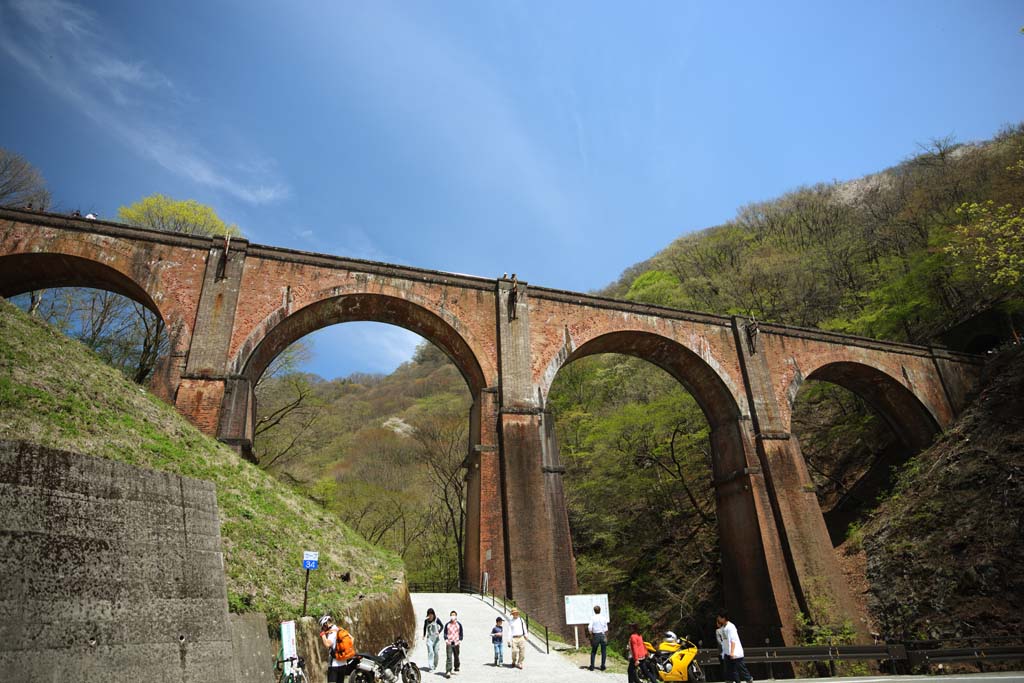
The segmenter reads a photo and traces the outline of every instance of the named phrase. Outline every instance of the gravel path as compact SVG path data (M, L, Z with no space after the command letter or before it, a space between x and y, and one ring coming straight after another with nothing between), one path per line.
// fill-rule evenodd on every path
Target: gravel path
M498 615L508 620L509 615L476 597L462 594L442 593L413 593L411 597L418 621L417 641L413 649L413 659L422 668L427 664L426 646L420 636L427 609L432 607L443 621L447 621L449 613L453 610L457 611L464 630L465 639L461 649L461 669L459 674L453 674L452 680L462 683L548 683L555 681L570 683L625 683L626 675L582 669L567 657L553 651L545 655L543 639L538 643L532 635L527 648L523 670L511 668L511 654L506 646L503 667L494 667L490 632ZM442 644L439 671L423 671L424 683L443 680L445 652Z

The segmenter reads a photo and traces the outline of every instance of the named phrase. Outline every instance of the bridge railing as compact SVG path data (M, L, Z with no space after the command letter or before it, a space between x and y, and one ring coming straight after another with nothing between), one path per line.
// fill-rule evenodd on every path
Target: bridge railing
M461 592L476 596L485 602L490 602L491 606L496 608L500 605L502 610L506 612L517 606L516 601L496 594L491 591L482 591L479 587L465 582L460 587ZM529 633L540 639L543 638L545 646L545 652L550 654L550 632L547 626L543 625L535 619L531 619L529 614L520 608L520 615L523 619Z
M477 586L467 583L439 581L432 582L413 582L408 584L409 591L419 593L438 593L459 592L476 596L485 602L490 602L491 606L496 608L500 605L501 609L506 612L517 606L515 600L509 599L489 591L483 591ZM543 639L545 644L545 652L550 654L550 647L551 635L548 627L531 618L529 614L520 609L521 615L530 633L539 639Z

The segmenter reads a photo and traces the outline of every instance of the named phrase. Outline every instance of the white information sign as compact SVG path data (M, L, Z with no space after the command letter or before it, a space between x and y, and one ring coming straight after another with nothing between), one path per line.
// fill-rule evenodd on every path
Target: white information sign
M285 621L281 623L281 639L282 659L287 659L296 656L295 621ZM285 676L293 672L298 667L293 667L293 662L285 662L283 666Z
M318 559L319 555L318 551L303 551L303 569L312 570L318 569Z
M594 594L590 595L569 595L565 596L566 625L582 625L589 624L594 615L593 606L600 606L602 615L610 624L610 614L607 594Z

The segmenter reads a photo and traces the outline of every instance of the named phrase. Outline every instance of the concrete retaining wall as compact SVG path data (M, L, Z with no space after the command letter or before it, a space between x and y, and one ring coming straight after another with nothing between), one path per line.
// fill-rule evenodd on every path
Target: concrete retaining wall
M231 681L235 679L215 491L213 484L15 441L0 441L0 671L5 681L126 681Z
M274 673L274 664L277 654L277 649L269 638L267 620L263 613L251 613L249 614L230 614L229 617L232 633L236 678L239 683L273 683L276 679Z

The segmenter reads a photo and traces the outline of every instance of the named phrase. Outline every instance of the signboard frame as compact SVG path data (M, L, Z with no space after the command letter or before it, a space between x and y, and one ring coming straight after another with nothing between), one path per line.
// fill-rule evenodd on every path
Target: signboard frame
M608 594L587 594L583 595L565 595L565 612L566 624L575 626L589 624L594 614L593 609L595 605L601 606L603 616L606 621L611 622L608 600Z

